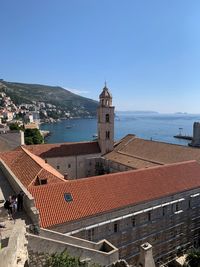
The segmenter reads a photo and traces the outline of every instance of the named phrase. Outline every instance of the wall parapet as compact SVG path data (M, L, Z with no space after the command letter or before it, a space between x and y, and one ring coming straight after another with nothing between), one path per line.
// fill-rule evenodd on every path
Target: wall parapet
M24 208L27 214L30 218L33 223L34 224L39 225L39 212L36 208L35 206L35 202L33 197L28 190L24 186L10 169L1 158L0 161L0 167L2 171L9 183L15 193L20 193L18 192L23 191L24 195L24 200L23 202Z
M0 267L21 267L25 265L25 263L28 259L27 241L26 238L26 231L25 222L21 220L17 220L14 226L11 234L9 238L8 246L0 250Z
M111 264L119 259L119 254L118 249L111 244L106 240L101 240L100 242L96 243L84 240L79 238L68 236L45 229L41 229L39 237L38 235L28 234L28 249L33 252L47 253L50 254L62 252L65 250L67 250L71 256L79 257L82 261L90 259L91 263L97 263L103 266Z

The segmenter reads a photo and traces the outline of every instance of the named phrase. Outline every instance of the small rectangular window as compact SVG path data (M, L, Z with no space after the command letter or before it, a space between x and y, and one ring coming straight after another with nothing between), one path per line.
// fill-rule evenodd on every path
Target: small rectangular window
M114 233L118 232L118 224L116 223L114 223Z
M41 185L47 184L47 179L41 179L40 182Z
M106 114L106 121L108 124L109 120L109 114Z
M73 199L71 193L64 193L64 198L66 202L70 202L74 200Z
M136 218L132 218L132 227L135 227L136 224L135 219Z
M90 242L91 238L91 229L89 229L88 232L88 239Z
M68 164L68 168L71 168L71 164Z
M179 209L179 206L177 202L176 204L176 211L180 210Z
M148 221L151 221L151 212L149 210L148 215Z
M162 215L165 216L166 212L166 208L164 206L162 210Z
M61 166L57 165L57 169L60 169L60 167Z

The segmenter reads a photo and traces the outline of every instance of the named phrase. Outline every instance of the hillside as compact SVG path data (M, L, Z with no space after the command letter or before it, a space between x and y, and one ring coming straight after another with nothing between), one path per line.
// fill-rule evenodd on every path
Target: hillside
M33 101L37 102L41 102L48 103L54 105L58 108L63 111L70 112L74 116L86 117L89 116L96 116L96 112L98 104L98 102L75 94L61 87L55 86L51 86L36 84L27 84L23 83L9 82L1 80L0 90L4 90L8 96L10 96L13 102L18 105L25 103L29 104L33 103Z

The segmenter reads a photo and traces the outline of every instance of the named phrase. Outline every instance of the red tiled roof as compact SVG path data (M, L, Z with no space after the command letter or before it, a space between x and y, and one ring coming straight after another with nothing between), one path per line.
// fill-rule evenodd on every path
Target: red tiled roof
M45 144L35 145L23 146L32 153L43 158L58 157L63 157L79 155L94 154L100 153L100 149L98 143L99 142L77 142L73 143L69 143L51 144Z
M39 209L41 222L41 227L49 227L57 224L61 224L65 222L72 221L119 209L139 203L163 197L191 189L200 187L200 165L195 161L188 161L190 162L179 163L132 171L116 173L107 175L68 181L67 183L59 183L41 186L42 187L30 187L29 190L35 199L36 207ZM69 193L72 195L73 201L67 203L64 199L64 193Z
M5 152L0 154L0 157L16 176L25 187L27 188L35 182L36 178L45 179L47 178L48 182L49 183L53 183L57 182L64 181L64 178L62 174L61 174L43 160L40 158L34 155L28 151L24 148L23 149L22 147L15 151Z
M195 148L184 146L166 143L162 142L149 140L145 140L129 134L125 137L117 144L115 146L113 151L105 155L105 158L125 165L134 168L141 168L150 167L156 165L161 165L174 163L192 160L195 160L200 163L200 148Z

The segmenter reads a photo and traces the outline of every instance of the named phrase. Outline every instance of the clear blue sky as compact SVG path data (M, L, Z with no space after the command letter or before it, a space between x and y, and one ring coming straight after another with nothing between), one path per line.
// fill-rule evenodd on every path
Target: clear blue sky
M97 99L106 79L113 96L113 102L118 110L153 110L163 112L171 112L184 111L192 113L200 113L200 0L182 0L19 0L15 1L7 0L0 0L0 78L10 81L37 83L62 86L66 88L70 88L84 96Z

